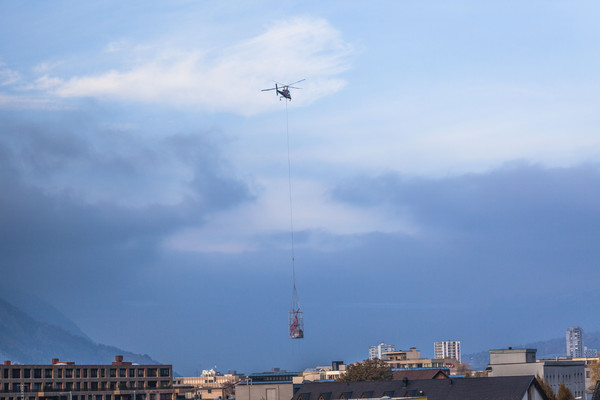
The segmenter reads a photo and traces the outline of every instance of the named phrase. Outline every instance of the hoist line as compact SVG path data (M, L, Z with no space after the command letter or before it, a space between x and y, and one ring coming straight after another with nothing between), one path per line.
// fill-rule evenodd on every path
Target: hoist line
M288 164L288 179L289 193L290 215L290 221L291 243L292 262L293 280L294 296L296 296L295 273L295 253L294 234L293 213L292 190L291 167L290 145L289 124L288 108L288 104L287 98L285 102L286 106L286 130L287 142Z

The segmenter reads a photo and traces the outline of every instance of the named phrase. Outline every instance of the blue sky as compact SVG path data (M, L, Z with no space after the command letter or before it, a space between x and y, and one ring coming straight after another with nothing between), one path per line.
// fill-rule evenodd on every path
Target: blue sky
M182 375L213 366L250 372L279 367L297 370L339 359L352 362L367 357L367 346L384 340L401 348L415 346L430 355L435 340L459 339L466 353L561 336L569 326L580 325L589 332L600 328L592 313L597 302L600 183L598 5L590 1L518 1L272 2L180 1L143 3L59 1L48 3L22 1L0 3L0 127L0 253L3 282L36 293L71 317L91 338L171 362ZM287 340L287 317L292 287L285 103L262 88L306 78L288 104L298 292L305 312L305 341Z

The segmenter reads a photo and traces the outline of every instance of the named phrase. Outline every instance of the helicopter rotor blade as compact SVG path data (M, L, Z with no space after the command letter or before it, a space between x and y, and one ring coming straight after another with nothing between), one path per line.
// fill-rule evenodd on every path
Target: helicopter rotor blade
M276 90L276 88L270 88L268 89L264 89L260 91L267 91Z
M288 88L297 89L301 89L303 88L291 86L287 86Z
M291 83L290 83L285 86L290 86L304 81L307 79L301 79L301 80Z

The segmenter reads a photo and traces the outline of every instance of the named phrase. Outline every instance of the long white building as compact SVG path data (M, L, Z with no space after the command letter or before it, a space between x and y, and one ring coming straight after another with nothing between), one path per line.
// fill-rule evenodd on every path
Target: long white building
M394 345L386 344L382 342L383 343L381 343L377 345L369 346L369 359L373 359L377 358L380 359L384 359L383 354L383 353L396 351L396 349Z
M459 341L446 340L448 341L438 341L434 342L434 358L437 359L452 358L457 360L461 363L461 345Z

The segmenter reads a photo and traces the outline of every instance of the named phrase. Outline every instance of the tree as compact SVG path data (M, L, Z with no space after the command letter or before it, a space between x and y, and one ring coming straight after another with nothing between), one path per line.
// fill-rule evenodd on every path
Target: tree
M590 362L587 367L589 369L590 375L591 386L586 389L591 392L595 389L596 383L596 382L600 380L600 360L597 360Z
M226 381L228 382L223 383L223 395L225 399L228 399L235 396L235 383L230 381Z
M457 361L454 368L454 373L457 375L465 375L465 377L470 377L472 372L468 363L462 363Z
M358 362L348 366L345 373L335 380L341 382L372 381L379 381L392 380L392 371L390 366L382 360L375 358L377 359L369 359L362 362Z
M547 382L538 375L537 374L536 378L549 400L556 400L556 398L552 388Z
M557 400L575 400L573 395L569 388L565 385L562 382L559 386L559 388L557 396Z

